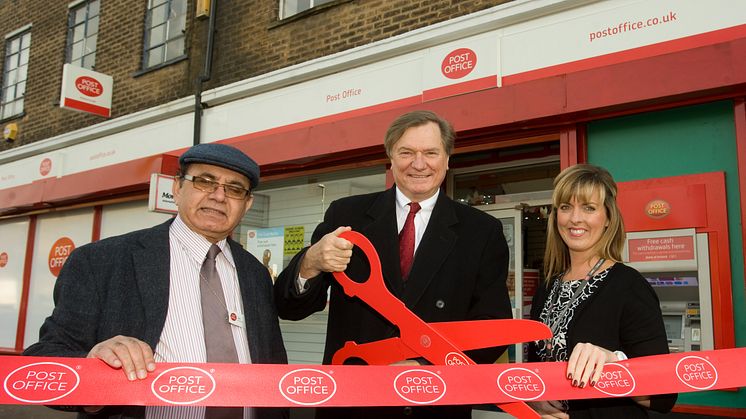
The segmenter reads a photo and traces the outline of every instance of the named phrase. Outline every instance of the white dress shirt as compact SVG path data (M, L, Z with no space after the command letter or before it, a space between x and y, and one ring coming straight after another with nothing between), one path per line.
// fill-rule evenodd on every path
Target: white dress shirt
M180 362L206 363L206 352L204 340L204 328L202 318L199 280L200 270L211 244L208 240L192 231L178 215L170 227L170 269L169 304L165 324L155 350L155 362ZM234 312L242 316L244 312L242 302L235 264L228 242L224 239L215 244L221 248L221 252L216 258L216 265L224 293L227 311ZM198 406L147 406L146 411L146 419L204 419L205 408ZM248 345L248 339L245 327L232 325L233 336L240 364L251 363ZM250 419L252 410L247 408L243 410L245 419Z
M436 202L440 192L439 188L434 195L420 202L421 209L415 215L414 221L415 229L415 255L430 219ZM397 222L397 230L400 234L409 212L409 203L412 202L397 188L395 189L396 199L396 203L395 207ZM303 278L300 274L296 280L296 287L299 293L303 293L307 290L306 285L309 278Z
M429 198L419 202L421 209L415 215L414 221L415 231L415 255L430 219L436 202L440 192L437 190L435 194ZM396 211L398 231L400 234L410 210L410 206L408 205L411 201L396 187Z

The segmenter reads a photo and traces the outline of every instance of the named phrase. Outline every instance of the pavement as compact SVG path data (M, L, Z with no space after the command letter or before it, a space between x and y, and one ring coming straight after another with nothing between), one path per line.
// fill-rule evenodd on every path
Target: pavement
M72 412L62 412L43 406L26 406L4 405L0 405L0 418L5 419L73 419L77 417L76 413Z
M77 417L76 413L70 412L63 412L42 406L28 406L0 405L0 419L73 419ZM724 419L721 417L674 413L666 415L651 412L650 419ZM510 418L510 416L505 414L480 410L475 410L472 416L473 419L499 419ZM311 419L313 416L313 409L291 409L290 419Z
M63 412L43 406L27 406L5 405L0 405L0 419L75 419L78 415L74 412ZM313 419L313 409L291 409L291 419Z

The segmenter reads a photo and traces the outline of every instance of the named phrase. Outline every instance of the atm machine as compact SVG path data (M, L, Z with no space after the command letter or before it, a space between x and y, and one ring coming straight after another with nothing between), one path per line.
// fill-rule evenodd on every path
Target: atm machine
M714 349L708 237L705 233L698 233L693 229L666 230L633 232L628 233L623 256L625 263L641 272L654 289L658 296L668 339L669 349L672 353Z

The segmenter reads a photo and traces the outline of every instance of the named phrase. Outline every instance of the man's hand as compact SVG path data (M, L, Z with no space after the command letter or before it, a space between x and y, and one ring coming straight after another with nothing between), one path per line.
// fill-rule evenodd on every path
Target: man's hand
M345 231L351 231L351 227L338 227L336 230L323 236L320 240L309 248L305 254L301 263L299 275L304 278L312 278L323 272L342 272L346 269L352 255L353 244L349 241L338 236Z
M147 373L155 370L155 362L152 349L144 342L132 337L122 336L115 336L94 346L88 354L87 358L97 358L102 360L110 366L116 369L121 368L129 380L144 379L147 377Z

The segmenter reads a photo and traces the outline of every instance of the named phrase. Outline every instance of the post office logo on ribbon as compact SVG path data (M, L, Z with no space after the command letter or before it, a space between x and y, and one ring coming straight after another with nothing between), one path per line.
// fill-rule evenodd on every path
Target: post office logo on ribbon
M600 379L593 388L605 394L612 396L624 396L633 392L635 388L636 384L635 378L627 368L620 364L612 363L608 363L604 365L603 372Z
M404 371L397 375L394 380L394 390L402 399L415 404L431 404L441 399L446 394L446 382L437 374L428 370L418 369L413 369Z
M289 372L282 377L279 383L279 389L282 395L290 402L300 405L308 406L321 404L331 399L337 391L337 383L331 375L323 371L315 369L298 369Z
M678 361L676 368L676 372L677 376L682 383L692 388L699 390L705 390L711 388L716 384L718 377L717 369L707 359L697 356L687 356Z
M194 367L175 367L166 370L159 374L153 381L151 385L151 390L155 396L166 403L178 405L187 405L199 402L210 396L214 391L216 387L216 383L214 377L208 372L202 369Z
M40 362L21 366L10 373L4 380L4 390L11 397L19 401L27 403L46 403L54 401L69 395L78 387L80 380L78 373L72 368L63 364L52 362Z
M464 356L456 352L449 352L445 358L445 365L454 366L458 366L469 365L470 363Z
M497 379L497 386L503 393L512 398L523 401L528 401L537 399L543 395L546 389L546 385L538 374L528 369L522 368L511 368L502 372Z

